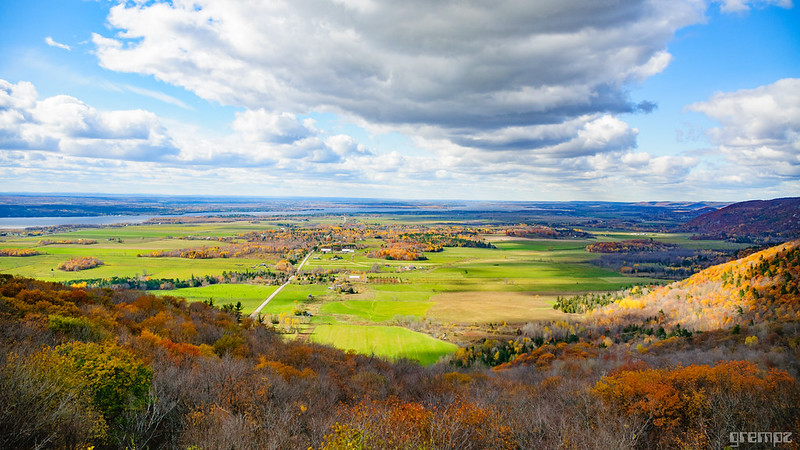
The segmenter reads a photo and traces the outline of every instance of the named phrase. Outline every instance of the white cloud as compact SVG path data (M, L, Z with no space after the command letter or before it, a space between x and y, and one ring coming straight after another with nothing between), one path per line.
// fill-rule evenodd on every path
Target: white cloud
M580 148L591 153L598 153L612 149L627 149L635 146L635 137L639 130L629 128L628 124L614 117L607 115L601 117L586 123L583 129L578 132L577 140Z
M289 144L316 134L312 122L303 122L297 119L294 114L286 113L273 113L260 109L236 113L236 118L232 124L232 128L246 139L252 141L262 141Z
M355 155L373 155L373 153L363 145L359 143L353 138L347 135L335 135L328 137L325 141L326 145L330 148L337 154L345 157Z
M59 48L64 49L68 51L72 51L71 50L70 46L55 41L52 37L48 36L45 39L46 44L50 46Z
M38 95L34 86L32 83L24 81L14 84L8 82L4 80L0 80L0 107L3 112L15 110L21 110L34 108Z
M770 5L778 6L784 8L791 8L793 5L791 0L717 0L717 3L720 3L720 8L722 12L735 13L739 13L747 11L754 7L762 7Z
M99 111L73 97L61 95L38 100L38 95L33 85L27 82L13 84L0 79L0 149L15 150L42 150L82 156L136 160L157 160L172 157L178 153L166 131L155 114L142 110L114 111Z
M717 146L716 151L727 163L724 170L735 170L749 175L745 178L747 182L760 183L765 179L783 178L794 179L800 178L800 78L787 78L765 86L733 92L717 94L707 101L688 105L689 110L702 112L721 125L707 130L707 134L712 143Z

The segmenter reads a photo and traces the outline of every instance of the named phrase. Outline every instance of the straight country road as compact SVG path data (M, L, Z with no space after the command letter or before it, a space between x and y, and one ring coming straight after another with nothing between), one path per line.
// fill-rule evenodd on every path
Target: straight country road
M267 297L264 302L253 311L250 316L251 318L255 319L263 308L276 296L280 293L280 291L290 283L295 278L295 274L299 273L303 266L309 258L313 252L313 250L311 250L302 261L298 267L294 270L294 274L290 276L288 280L283 284L277 288L274 292Z

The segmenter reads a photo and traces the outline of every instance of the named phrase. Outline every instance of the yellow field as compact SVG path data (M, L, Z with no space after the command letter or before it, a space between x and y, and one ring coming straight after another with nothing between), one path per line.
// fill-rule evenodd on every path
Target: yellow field
M426 312L426 317L445 321L463 323L514 322L524 322L530 320L550 320L566 318L566 314L552 308L556 296L546 296L525 292L450 292L435 295L431 299L433 306Z

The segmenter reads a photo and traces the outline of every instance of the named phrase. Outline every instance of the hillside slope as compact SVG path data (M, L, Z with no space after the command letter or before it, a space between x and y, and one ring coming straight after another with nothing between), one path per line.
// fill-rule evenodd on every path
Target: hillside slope
M800 237L800 197L768 200L759 200L736 203L717 210L706 213L693 219L685 224L683 229L687 231L697 233L698 237L717 239L725 239L746 242L755 242L776 243Z
M738 324L759 323L770 320L800 320L800 240L795 240L753 254L744 258L708 268L685 280L654 289L643 294L630 296L596 311L591 315L602 324L651 319L664 327L680 325L683 329L706 331L733 326Z

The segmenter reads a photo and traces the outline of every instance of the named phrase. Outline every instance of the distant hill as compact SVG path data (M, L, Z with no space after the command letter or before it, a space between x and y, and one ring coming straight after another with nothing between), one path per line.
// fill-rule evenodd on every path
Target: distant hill
M770 243L777 243L800 237L800 197L768 200L759 200L736 203L701 215L691 220L684 225L683 230L695 233L697 239L719 239L743 242Z

